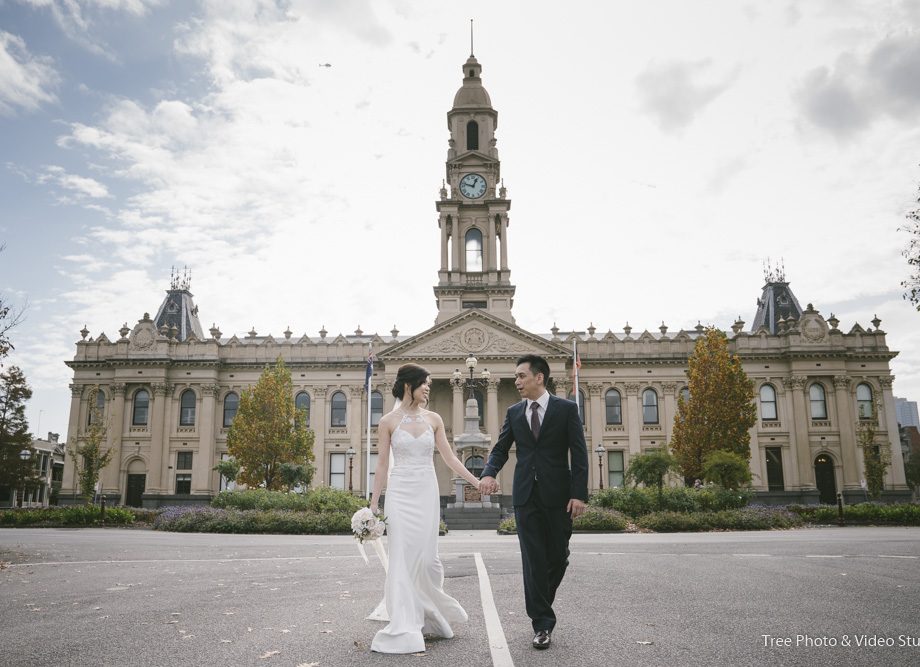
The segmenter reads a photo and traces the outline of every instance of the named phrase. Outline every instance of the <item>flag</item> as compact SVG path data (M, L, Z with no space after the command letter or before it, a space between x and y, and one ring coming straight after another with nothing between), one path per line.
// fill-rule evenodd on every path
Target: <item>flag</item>
M367 359L366 370L365 385L368 389L368 393L370 390L370 380L372 376L374 367L374 362L376 359L372 352L369 352Z

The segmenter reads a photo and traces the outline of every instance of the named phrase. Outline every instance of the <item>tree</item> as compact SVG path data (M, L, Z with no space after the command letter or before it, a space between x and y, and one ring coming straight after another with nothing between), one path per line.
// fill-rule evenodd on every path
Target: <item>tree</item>
M679 397L671 444L671 448L686 479L703 477L703 463L707 455L716 450L731 451L746 460L750 458L750 430L756 422L753 382L748 378L737 355L729 355L726 334L710 326L697 341L693 353L689 358L689 401Z
M8 302L0 294L0 368L3 368L3 360L14 347L8 336L8 332L22 321L25 308L14 311ZM0 244L0 254L5 249L5 244Z
M77 445L74 463L77 472L81 494L87 504L92 504L95 494L95 489L101 472L111 460L114 454L113 447L103 453L102 448L106 435L106 426L104 420L104 415L97 405L95 400L99 389L99 385L93 385L90 390L91 402L89 424L83 438L83 444Z
M907 213L908 224L900 229L910 233L910 239L907 247L902 253L911 269L911 273L908 279L900 284L907 290L903 296L913 304L920 311L920 209L916 209Z
M677 462L665 448L650 450L646 453L632 457L629 465L625 474L625 480L636 485L641 483L648 487L655 485L658 489L658 502L660 507L662 501L664 481L667 474L677 468Z
M891 465L891 451L887 443L880 445L876 443L877 425L877 409L873 403L873 415L867 419L859 419L856 424L857 434L857 444L862 449L864 470L868 496L873 499L877 499L881 496L884 486L884 479L887 468Z
M231 457L220 461L212 470L218 471L221 476L228 482L226 483L236 482L241 469L239 462Z
M271 490L278 490L287 484L282 473L282 464L303 465L312 477L314 455L313 451L314 433L307 428L307 411L296 409L293 394L293 384L290 373L279 356L274 367L266 367L256 384L242 392L238 411L228 433L228 452L242 467L236 480L250 486L262 486Z
M905 464L905 470L906 480L909 487L915 494L920 486L920 453L916 452L912 452Z
M748 460L735 453L721 450L716 450L705 456L703 468L703 479L709 482L713 482L725 489L735 490L751 481L752 477Z
M15 366L11 366L6 372L0 373L0 487L8 487L12 489L23 489L36 485L38 481L35 451L31 445L32 439L25 416L25 402L33 395L21 370ZM20 453L26 449L29 453L29 458L23 459Z

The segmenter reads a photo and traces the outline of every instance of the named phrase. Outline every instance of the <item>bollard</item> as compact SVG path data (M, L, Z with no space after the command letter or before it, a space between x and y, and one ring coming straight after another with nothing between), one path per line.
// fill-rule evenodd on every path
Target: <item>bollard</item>
M845 524L844 517L844 513L842 492L837 494L838 516L838 524L842 526Z
M101 495L101 504L100 521L103 525L104 524L105 520L105 495Z

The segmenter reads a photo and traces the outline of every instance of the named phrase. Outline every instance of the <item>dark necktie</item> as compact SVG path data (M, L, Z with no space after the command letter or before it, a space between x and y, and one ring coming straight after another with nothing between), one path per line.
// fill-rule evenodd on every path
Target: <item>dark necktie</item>
M532 432L535 440L538 439L540 430L540 422L538 413L539 405L536 401L531 403L531 416L530 423Z

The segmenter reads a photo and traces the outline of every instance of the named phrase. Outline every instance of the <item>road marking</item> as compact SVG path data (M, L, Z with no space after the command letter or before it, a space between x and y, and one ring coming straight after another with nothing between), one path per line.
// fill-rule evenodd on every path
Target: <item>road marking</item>
M843 558L846 556L842 555L805 555L806 558Z
M736 553L731 556L738 557L772 557L771 554L747 553Z
M878 558L884 558L907 559L916 559L920 558L920 557L916 556L904 555L879 555Z
M480 593L493 667L510 667L514 666L507 644L493 596L489 577L480 553L476 551L474 555L480 586Z
M25 567L57 565L117 564L152 563L203 563L214 562L218 563L231 562L262 561L292 561L352 558L360 558L360 556L351 554L342 556L310 556L288 557L266 557L232 558L188 559L160 559L116 560L72 561L17 563L12 563L8 567Z

